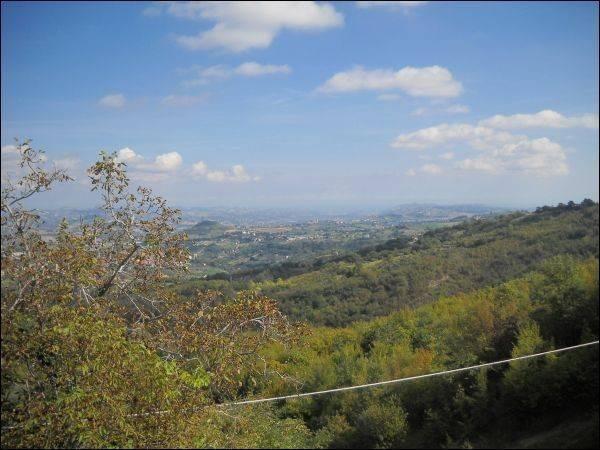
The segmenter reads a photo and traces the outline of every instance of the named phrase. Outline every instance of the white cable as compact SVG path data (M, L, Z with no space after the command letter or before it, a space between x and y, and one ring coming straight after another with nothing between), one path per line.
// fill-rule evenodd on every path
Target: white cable
M438 376L472 370L491 366L504 364L515 361L533 358L550 354L568 351L588 346L596 345L600 342L597 340L591 342L533 354L486 363L460 368L409 377L346 387L336 388L311 392L286 395L273 397L224 403L213 405L217 407L222 407L253 404L305 397L313 396L337 392L354 390L408 381ZM150 415L161 415L171 412L171 410L158 411L134 414L129 415L128 417L142 417ZM187 409L187 411L196 411L208 407L209 405Z
M548 351L486 363L455 369L396 379L359 385L343 387L311 392L295 394L266 398L232 402L218 404L213 406L222 407L253 404L305 397L320 395L329 393L354 390L421 379L449 374L509 363L515 361L523 360L576 349L599 344L598 340L590 342ZM130 414L126 417L143 417L151 415L160 415L170 413L172 410L164 410L142 413ZM209 405L187 409L185 411L194 411L208 407ZM17 425L12 427L4 427L3 430L18 428Z
M397 379L352 386L324 390L311 392L287 395L269 398L223 403L216 406L227 406L242 405L258 403L313 396L329 393L354 390L408 381L438 376L466 371L497 365L509 363L509 362L533 358L545 355L567 351L579 348L599 344L598 340L591 342L533 354L487 363L480 364L461 368L448 370L426 374Z

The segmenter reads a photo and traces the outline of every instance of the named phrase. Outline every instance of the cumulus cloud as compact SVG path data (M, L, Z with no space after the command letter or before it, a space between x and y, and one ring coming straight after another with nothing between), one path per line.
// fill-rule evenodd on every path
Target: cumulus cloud
M195 68L200 76L207 79L212 79L229 78L232 74L232 70L228 67L224 65L215 65L204 68L198 67Z
M502 146L494 151L475 158L466 159L458 163L457 167L467 170L475 170L495 174L508 171L543 176L564 175L568 173L568 167L566 163L566 154L560 145L546 138L541 138L530 140L524 140Z
M247 182L253 180L242 165L236 165L232 167L231 171L216 171L208 172L206 176L209 181L220 182L224 182L228 181L233 182Z
M181 47L191 50L223 49L234 52L240 52L256 48L268 48L277 35L284 29L300 31L322 30L343 25L344 17L330 4L311 1L273 1L243 2L233 1L231 2L173 2L166 5L166 12L175 17L192 20L208 20L216 23L213 27L196 35L179 35L174 38Z
M182 157L179 153L174 151L175 152L171 152L159 155L155 159L153 165L154 168L159 171L173 171L180 167L183 161Z
M140 163L143 161L143 157L130 148L126 147L121 149L117 152L117 156L116 160L119 162L123 162L127 164L131 164Z
M242 165L234 165L229 171L217 170L210 170L205 162L199 161L192 165L192 175L198 178L203 178L209 181L218 183L227 182L241 183L253 181L259 181L261 177L254 176L250 176Z
M245 62L235 67L231 67L224 65L218 65L206 67L193 67L189 69L185 69L181 72L186 73L192 72L196 74L198 78L184 81L183 84L189 87L194 86L205 85L213 81L226 79L234 76L251 77L256 77L268 75L283 74L289 74L293 70L287 65L283 65L263 64L252 61L250 62Z
M473 159L469 158L464 160L457 163L456 167L467 170L482 171L491 173L495 173L499 167L493 163L490 159L483 157Z
M126 102L125 96L122 94L109 94L99 99L98 103L100 106L108 108L117 109L123 108L125 106Z
M178 152L174 151L157 155L153 160L149 160L128 147L119 150L116 157L117 161L126 163L131 169L130 174L132 179L143 182L158 182L176 179L180 176L189 175L197 179L205 179L212 182L222 183L226 182L239 183L254 181L259 181L260 177L250 175L246 170L243 165L238 164L233 166L230 170L211 170L204 161L197 161L190 166L184 167L182 157Z
M576 117L567 117L553 110L543 110L534 114L516 114L508 116L504 115L497 115L479 122L480 125L500 129L514 129L537 128L565 128L580 127L594 129L598 129L599 119L598 114L587 114Z
M347 71L340 72L335 74L316 90L326 93L340 93L370 90L376 91L399 90L410 96L447 98L459 96L463 90L462 84L454 78L451 72L446 68L437 65L419 68L407 66L397 71L386 69L376 69L370 70L357 66Z
M235 73L239 75L252 77L270 74L287 74L291 73L291 68L287 65L274 65L268 64L264 65L254 62L247 62L240 65L235 69Z
M564 175L568 173L565 150L557 143L545 137L534 139L479 125L461 124L443 124L431 127L400 135L391 143L392 147L403 149L420 151L430 148L442 148L449 145L458 145L465 146L476 152L475 156L455 163L455 168L472 171L480 171L492 174L496 174L508 172L518 172L540 176ZM446 152L439 157L443 159L454 159L454 152ZM424 165L421 170L426 170Z
M192 165L192 173L193 175L202 176L206 175L208 172L208 166L202 161L198 161Z
M578 127L598 130L598 114L568 117L551 110L544 110L537 113L531 114L498 115L480 121L475 125L465 123L449 124L442 124L399 135L389 144L395 148L420 151L428 149L460 145L475 151L475 155L455 163L454 168L471 171L479 171L493 174L515 172L539 176L555 176L564 175L569 172L566 153L560 144L545 137L534 138L509 132L508 130L535 128L548 128L561 129ZM440 159L454 159L454 152L449 151L440 155Z
M162 154L155 157L153 161L147 161L144 157L137 153L129 147L125 147L117 152L117 161L126 163L131 166L136 170L140 170L150 172L174 172L182 165L183 159L179 153L175 151Z
M443 124L418 130L414 132L399 135L391 144L391 147L410 150L422 150L454 142L466 142L471 146L478 149L482 149L491 148L500 144L512 142L519 137L509 133L482 126L475 126L463 123L457 124Z
M412 168L408 169L405 173L405 175L406 175L411 177L416 176L416 171L413 169Z

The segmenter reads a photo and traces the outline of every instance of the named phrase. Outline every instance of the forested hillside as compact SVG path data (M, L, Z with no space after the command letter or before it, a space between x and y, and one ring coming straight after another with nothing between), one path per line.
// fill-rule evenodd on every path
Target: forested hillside
M45 156L25 142L18 146L24 175L2 190L1 410L2 447L47 448L117 447L342 448L539 446L590 447L598 440L598 346L502 366L372 389L264 404L230 405L232 401L346 386L434 372L598 340L598 205L591 201L541 208L534 213L515 213L492 220L470 222L425 233L418 240L396 239L323 264L317 261L309 272L276 282L261 281L249 286L260 289L219 293L216 282L183 285L190 259L183 234L176 232L180 213L148 188L131 189L124 164L113 154L102 153L88 171L92 192L100 194L100 214L74 228L64 220L51 241L41 235L38 215L23 201L72 178L62 169L47 167ZM310 323L291 321L279 306ZM234 291L237 282L219 281L224 289ZM193 295L180 294L180 290L203 287Z
M581 263L572 257L555 257L543 263L539 271L501 285L451 297L442 297L437 302L415 309L407 308L383 318L354 324L346 328L315 328L303 344L287 350L275 345L266 353L269 359L278 361L280 370L301 381L301 391L311 391L405 377L519 356L598 339L598 260L593 258ZM592 347L565 354L454 375L379 388L288 401L280 410L286 417L303 418L309 427L329 436L331 446L342 448L429 447L469 448L473 446L505 448L525 436L552 429L558 424L578 420L578 434L563 437L563 445L591 448L598 438L598 348ZM281 381L265 387L267 394L289 392ZM553 444L535 441L541 447Z
M403 238L350 254L338 261L329 262L306 273L285 279L259 282L249 286L277 299L283 311L295 319L306 320L311 323L337 326L390 313L403 307L421 305L440 297L499 283L521 275L538 267L540 262L552 256L565 254L581 257L598 256L598 204L588 200L581 203L539 208L533 213L518 212L487 220L469 221L455 226L427 232L415 242Z

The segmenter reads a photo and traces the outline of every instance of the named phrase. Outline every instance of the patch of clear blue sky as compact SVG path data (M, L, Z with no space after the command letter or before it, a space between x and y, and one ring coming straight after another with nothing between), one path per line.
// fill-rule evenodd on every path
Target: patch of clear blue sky
M251 174L261 176L261 182L234 184L175 179L153 186L178 205L339 206L390 205L415 201L446 203L480 202L514 207L598 197L598 130L526 130L527 136L552 138L567 150L569 175L543 178L515 174L491 175L452 171L436 176L421 174L409 178L404 173L425 163L450 164L436 158L438 151L419 153L391 149L389 143L399 134L446 122L474 123L495 114L534 113L548 108L569 116L598 112L598 3L426 3L407 12L379 8L359 9L352 3L334 3L345 18L344 26L318 32L282 31L268 48L236 53L221 51L189 51L175 45L173 34L195 34L212 26L212 22L183 20L168 16L144 17L145 3L33 3L3 2L2 7L2 145L11 144L14 137L30 137L53 157L72 156L88 165L100 149L115 150L128 146L148 158L170 151L180 152L186 165L202 159L213 169L224 169L241 163ZM418 107L441 108L433 101L401 94L400 101L380 102L375 91L335 95L316 95L313 90L335 73L357 65L372 69L438 65L448 68L464 88L464 94L440 105L463 104L471 109L463 115L431 114L418 117L410 114ZM180 85L187 77L176 69L222 64L232 66L248 61L290 65L292 74L249 78L237 77L190 89ZM206 102L187 108L170 108L159 103L167 95L207 95ZM97 101L109 93L122 93L131 105L119 110L102 109ZM81 195L68 197L61 189L61 195L49 197L52 204L83 205L91 200ZM456 147L453 152L468 155L468 150Z

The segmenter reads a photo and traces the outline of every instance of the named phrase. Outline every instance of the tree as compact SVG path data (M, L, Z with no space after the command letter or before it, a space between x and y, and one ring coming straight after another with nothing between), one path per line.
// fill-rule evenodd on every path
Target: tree
M25 204L34 195L50 190L57 183L72 180L64 171L48 168L43 152L32 149L28 140L20 145L22 177L17 181L7 180L2 189L2 446L147 446L192 445L181 441L181 435L200 440L199 432L187 433L185 427L205 416L215 403L251 393L257 378L273 375L258 351L269 341L291 342L297 331L278 310L274 301L258 294L242 293L230 303L214 292L199 293L195 298L182 300L164 283L185 273L189 257L183 244L186 236L175 231L180 211L169 207L165 200L142 186L131 192L125 165L113 154L101 153L98 161L88 170L92 191L100 193L102 214L76 225L63 220L53 241L44 240L39 231L39 216Z

